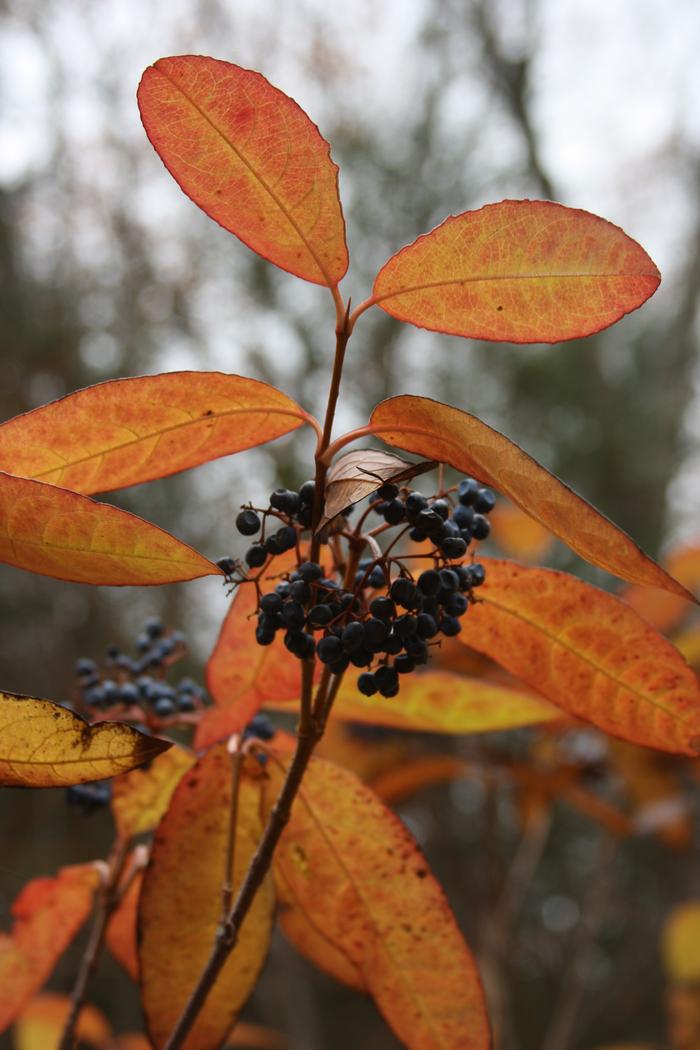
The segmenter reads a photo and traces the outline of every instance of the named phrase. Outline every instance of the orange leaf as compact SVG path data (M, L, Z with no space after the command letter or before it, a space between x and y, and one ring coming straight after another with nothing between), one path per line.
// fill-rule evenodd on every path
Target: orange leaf
M243 729L264 702L272 696L280 700L297 700L300 693L301 673L299 660L285 648L281 634L270 646L259 646L255 639L257 595L253 584L243 584L237 589L206 668L206 686L216 705L205 711L196 731L195 746L200 749ZM296 552L292 551L277 557L269 569L275 578L291 570L296 563ZM275 582L263 576L263 591L272 590Z
M36 573L74 582L101 585L152 585L185 581L209 575L223 575L219 567L162 529L128 512L53 485L0 473L0 561Z
M499 490L587 561L631 582L652 584L693 600L692 595L642 551L633 540L510 440L471 414L430 399L402 394L380 403L371 416L371 429L389 444L445 463Z
M381 773L371 784L372 789L387 805L395 805L421 790L442 783L448 783L474 775L474 767L455 755L422 755L400 766L396 766Z
M400 730L456 734L497 731L546 722L561 718L561 712L543 699L523 689L517 690L485 680L474 679L444 671L428 671L402 678L400 700L378 696L364 697L357 689L357 678L360 672L348 671L344 677L333 708L334 717L366 724L390 726ZM266 700L265 706L273 709L286 710L293 706L275 699Z
M87 494L110 491L155 479L270 441L299 427L308 417L293 400L273 387L253 379L216 372L177 372L165 374L115 380L97 384L14 418L0 426L0 470Z
M231 799L231 761L224 744L209 750L179 782L168 810L156 831L149 865L145 873L139 907L139 942L142 1000L148 1032L156 1048L162 1047L177 1021L210 954L219 925ZM256 982L269 948L274 900L272 880L267 879L257 894L241 930L237 947L226 963L185 1045L186 1050L204 1050L221 1044ZM240 786L234 856L234 893L241 883L262 833L259 783L243 775Z
M148 138L181 188L205 213L263 257L299 277L318 284L337 285L346 272L348 263L344 222L338 195L338 168L330 159L329 145L297 103L267 81L261 74L212 58L189 55L161 59L145 71L138 90L139 109Z
M32 996L40 989L51 973L57 960L73 939L91 911L93 895L98 883L97 868L89 863L61 869L56 877L37 878L26 885L12 906L13 927L11 935L0 934L0 1033L9 1026Z
M145 769L136 769L113 780L111 806L119 836L124 840L151 830L157 825L167 809L173 792L182 776L194 764L194 757L179 746L173 746Z
M358 969L380 1011L398 1036L411 1050L440 1047L444 1050L485 1050L491 1044L481 988L475 966L442 891L405 826L352 773L319 759L311 762L274 859L275 868L283 874L289 894L323 934ZM273 804L283 776L276 763L268 763L270 779L265 788L266 804Z
M139 965L137 941L137 915L143 875L140 871L133 879L109 921L104 939L110 951L134 982L139 980Z
M575 717L590 721L606 732L643 745L673 752L696 754L700 740L700 684L677 650L619 599L562 572L524 567L504 560L484 559L487 581L479 590L479 598L462 621L460 640L492 657L515 675Z
M382 267L374 283L372 300L392 316L427 329L474 338L517 343L554 342L581 337L602 330L641 305L659 287L659 271L640 245L611 223L595 215L548 201L506 201L447 218L440 226L399 251Z
M67 996L48 992L34 998L18 1018L13 1031L13 1042L14 1050L57 1050L71 1006L71 999ZM84 1004L79 1014L75 1029L78 1041L82 1044L86 1043L99 1049L108 1041L111 1035L111 1028L103 1013L91 1004Z
M660 593L655 589L638 586L633 586L625 589L621 596L642 616L660 631L666 633L678 625L690 611L690 606L678 597ZM691 591L700 589L700 541L696 540L672 549L662 560L669 573Z
M0 693L0 786L57 787L103 779L126 771L149 761L172 745L169 741L143 734L125 723L104 721L92 726L66 707L45 700L7 693Z
M325 936L324 931L315 924L312 917L304 907L304 901L295 899L288 887L282 866L277 866L274 871L278 902L284 906L279 915L279 923L283 932L292 945L306 958L323 971L341 983L363 993L369 991L359 969L354 965L340 947L334 944Z

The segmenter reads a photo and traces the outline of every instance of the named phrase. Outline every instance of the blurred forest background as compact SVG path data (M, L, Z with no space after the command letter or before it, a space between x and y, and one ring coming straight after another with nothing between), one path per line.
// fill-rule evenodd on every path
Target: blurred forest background
M272 381L318 414L322 409L331 361L333 312L330 297L259 260L190 204L164 170L140 128L134 95L142 69L163 54L205 53L259 70L305 107L332 145L348 227L352 269L343 290L360 302L385 258L448 215L507 197L550 198L604 215L641 242L662 270L662 288L649 305L604 334L560 347L479 345L402 326L376 310L361 320L347 363L338 427L362 423L377 400L400 391L434 395L477 414L518 442L618 523L653 555L700 532L697 304L700 281L700 65L700 8L691 0L618 0L394 0L334 6L315 0L293 2L204 0L0 0L0 418L7 418L98 380L183 368L222 369ZM537 733L518 732L496 737L424 741L426 748L467 758L484 774L430 787L406 800L399 809L426 852L480 961L502 1050L583 1050L627 1040L687 1050L694 1046L666 993L658 941L672 907L700 892L695 773L690 764L657 764L683 833L618 839L603 822L559 802L524 802L498 764L555 761ZM226 608L225 594L210 580L148 591L92 589L36 577L2 566L0 680L3 688L59 700L71 698L73 661L132 641L147 615L159 613L192 641L188 670L199 677ZM231 525L238 505L309 476L309 439L296 437L116 496L114 501L161 524L212 557L243 553ZM384 1050L397 1044L369 1002L316 973L280 937L247 1015L284 1032L298 1050ZM27 878L107 851L111 827L106 813L87 818L66 807L62 793L5 791L1 805L0 913L6 922L11 900ZM580 732L567 741L567 759L601 775L603 791L620 792L621 767L597 734ZM114 963L106 960L92 996L121 1030L138 1026L138 1007ZM548 562L614 587L557 545ZM76 954L63 961L52 986L69 990Z

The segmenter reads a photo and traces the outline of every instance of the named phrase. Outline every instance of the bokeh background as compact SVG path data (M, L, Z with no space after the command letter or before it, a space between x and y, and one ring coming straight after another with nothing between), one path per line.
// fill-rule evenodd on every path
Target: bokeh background
M692 0L360 0L336 6L315 0L1 0L0 16L0 417L9 417L98 380L183 368L220 369L262 378L283 388L317 414L322 411L333 347L331 297L264 263L198 211L170 179L142 133L134 97L141 70L162 54L204 53L258 69L305 107L331 143L340 178L352 263L342 289L360 302L384 259L450 214L508 197L550 198L604 215L642 242L663 272L662 288L645 308L602 335L556 347L477 344L400 325L376 310L362 318L348 356L337 427L361 424L379 399L403 391L437 396L479 415L522 444L655 554L700 532L700 434L697 307L700 282L700 7ZM681 850L649 836L620 844L596 821L556 804L533 847L510 786L487 774L422 791L400 809L425 849L484 968L502 1050L581 1050L626 1039L668 1045L669 1025L657 938L670 908L698 892L700 856L687 837ZM0 568L0 681L4 689L69 700L74 659L130 643L147 615L157 613L189 634L188 670L199 677L228 602L212 579L158 590L90 589ZM161 524L211 556L242 553L231 523L241 502L263 499L278 484L298 484L309 475L310 441L297 437L115 496L113 501ZM286 1033L290 1046L302 1050L381 1050L397 1045L370 1003L319 976L280 939L247 1015ZM4 916L25 879L108 849L110 820L69 811L60 792L6 792L0 804L0 912ZM113 963L105 962L93 995L120 1030L138 1025L138 1004ZM508 756L531 754L533 736L425 742L487 764L488 747ZM610 588L616 585L555 546L548 561ZM688 773L678 796L689 821L695 822L695 779ZM576 753L605 758L606 741L579 733ZM69 989L75 955L58 970L53 987Z

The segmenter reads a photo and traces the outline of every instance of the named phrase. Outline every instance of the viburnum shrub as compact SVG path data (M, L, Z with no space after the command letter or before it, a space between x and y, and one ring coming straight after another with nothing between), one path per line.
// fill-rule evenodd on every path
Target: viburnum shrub
M11 565L59 579L98 585L156 585L213 575L234 593L231 607L207 667L206 686L167 678L187 646L182 635L151 619L130 654L111 649L102 668L86 657L76 664L76 708L7 693L0 698L0 775L2 784L65 788L84 809L110 802L117 831L108 861L76 866L28 884L15 905L15 930L0 943L4 1027L23 1011L95 904L92 931L68 1011L63 1008L62 1050L74 1044L91 975L104 939L140 984L148 1037L157 1049L220 1047L256 982L269 946L276 901L282 904L284 930L302 952L339 979L371 995L400 1040L413 1048L486 1048L491 1038L479 977L443 893L408 831L378 796L347 769L313 756L329 718L406 729L462 733L575 717L635 744L693 756L700 740L700 696L697 679L677 650L623 601L562 573L476 554L489 531L496 490L589 562L631 583L651 585L692 601L690 593L608 520L507 438L460 408L401 393L377 405L366 425L336 437L333 426L347 347L358 323L372 307L422 328L481 340L552 343L596 333L639 306L657 289L660 274L644 250L617 227L592 214L546 201L505 201L453 216L389 258L377 275L370 296L353 308L339 289L348 265L344 223L329 146L300 107L258 73L203 56L162 58L145 72L137 96L147 136L180 187L203 211L257 253L291 274L328 289L335 309L335 347L323 423L284 393L255 379L215 372L180 372L98 383L0 426L0 558ZM318 438L308 480L296 491L277 487L263 508L244 502L232 526L250 543L244 557L211 561L164 530L89 496L153 480L275 439L307 425ZM453 673L438 662L445 638L456 638L520 678L522 685ZM298 713L296 736L275 731L259 710L264 705ZM170 727L191 727L191 749L167 739ZM456 482L445 481L445 465L460 473ZM403 459L377 443L421 458ZM372 447L346 451L361 438Z

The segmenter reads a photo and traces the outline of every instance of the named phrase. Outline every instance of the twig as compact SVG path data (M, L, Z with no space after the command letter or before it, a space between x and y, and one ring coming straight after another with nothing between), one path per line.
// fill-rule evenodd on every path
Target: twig
M96 968L102 948L107 925L122 896L117 890L128 852L128 840L119 839L113 848L108 863L107 872L96 893L94 915L88 941L71 995L71 1007L63 1031L58 1050L73 1050L76 1040L75 1030L90 982Z
M231 759L231 797L229 809L229 818L225 859L224 876L222 887L222 905L221 922L225 923L231 907L233 895L233 877L240 778L243 755L240 746L240 736L236 734L229 740L229 751Z

